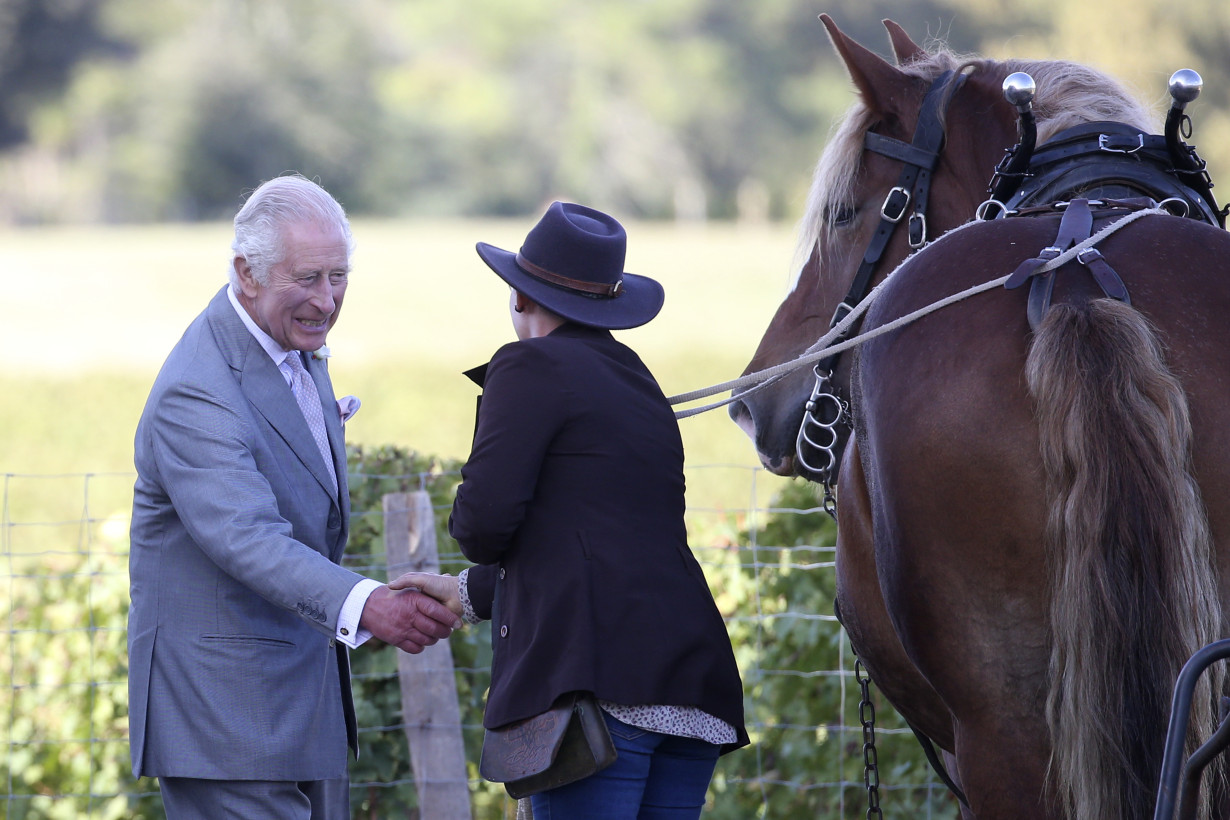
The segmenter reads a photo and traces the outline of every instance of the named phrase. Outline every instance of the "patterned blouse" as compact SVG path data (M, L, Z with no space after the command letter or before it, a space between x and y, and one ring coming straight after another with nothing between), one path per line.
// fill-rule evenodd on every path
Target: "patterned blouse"
M699 739L717 745L733 743L737 740L736 730L728 723L695 707L672 705L626 705L600 700L599 704L602 709L621 722L643 729L669 735ZM482 621L475 613L468 594L468 568L458 576L459 595L464 611L463 618L467 623L476 624Z

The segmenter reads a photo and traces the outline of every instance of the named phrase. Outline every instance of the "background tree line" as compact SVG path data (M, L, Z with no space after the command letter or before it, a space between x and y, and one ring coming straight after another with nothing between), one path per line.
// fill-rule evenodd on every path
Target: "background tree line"
M956 50L993 56L1062 57L1103 67L1161 104L1168 75L1179 67L1195 67L1206 79L1205 93L1192 110L1197 144L1215 173L1230 166L1230 10L1222 0L1189 0L1181 10L1160 0L1097 0L1079 5L1058 0L857 0L528 0L470 0L464 4L420 0L0 0L0 223L129 222L230 218L244 189L291 168L316 176L356 214L391 216L487 216L531 213L556 195L577 198L638 218L796 218L802 209L809 173L834 119L852 100L849 83L816 17L825 10L868 47L887 52L881 17L897 19L920 41L939 35Z

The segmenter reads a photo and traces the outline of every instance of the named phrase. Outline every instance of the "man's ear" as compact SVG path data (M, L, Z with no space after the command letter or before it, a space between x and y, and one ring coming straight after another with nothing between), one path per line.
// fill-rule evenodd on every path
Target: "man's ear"
M259 284L257 283L250 264L246 258L241 256L235 256L232 263L237 276L241 293L248 298L255 298L259 288Z

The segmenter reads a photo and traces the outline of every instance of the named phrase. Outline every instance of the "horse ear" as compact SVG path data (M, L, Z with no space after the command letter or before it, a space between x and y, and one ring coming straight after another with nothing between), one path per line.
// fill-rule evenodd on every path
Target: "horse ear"
M890 19L883 19L882 23L888 31L892 47L897 59L898 65L903 65L927 57L927 52L913 41L901 26Z
M848 37L839 29L829 15L821 13L820 18L827 30L834 47L845 64L852 80L869 110L881 114L897 114L898 103L908 95L903 93L912 83L912 79L884 59Z

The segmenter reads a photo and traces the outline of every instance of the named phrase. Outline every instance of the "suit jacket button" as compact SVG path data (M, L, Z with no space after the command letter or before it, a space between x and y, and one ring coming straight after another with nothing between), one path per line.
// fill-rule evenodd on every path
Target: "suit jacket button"
M503 580L506 576L506 572L505 568L501 567L498 575L500 580Z
M500 635L502 638L506 638L509 630L507 625L502 625L500 629Z
M327 524L329 529L337 529L340 525L340 517L336 511L332 511L329 516Z

